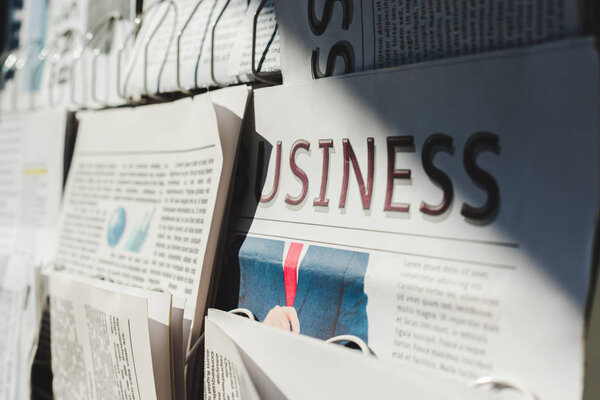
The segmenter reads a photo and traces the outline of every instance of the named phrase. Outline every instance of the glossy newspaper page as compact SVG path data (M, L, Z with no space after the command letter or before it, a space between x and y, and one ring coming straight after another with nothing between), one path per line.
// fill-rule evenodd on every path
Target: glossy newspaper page
M580 400L584 370L585 305L589 295L593 242L598 199L598 63L593 41L583 38L524 49L319 80L306 84L255 90L256 133L245 141L239 172L250 184L238 190L235 225L228 249L228 281L232 283L230 307L247 307L264 324L322 339L349 333L365 341L378 357L428 373L469 382L484 376L507 376L545 400Z

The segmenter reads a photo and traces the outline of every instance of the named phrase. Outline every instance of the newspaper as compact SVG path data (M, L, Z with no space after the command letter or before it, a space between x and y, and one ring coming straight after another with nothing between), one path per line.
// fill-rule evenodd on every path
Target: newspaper
M153 350L165 349L169 355L169 318L171 295L139 291L136 295L128 294L113 284L94 284L90 281L70 277L66 274L53 272L48 277L50 302L53 385L54 397L58 399L83 398L90 399L171 399L170 358L154 358ZM156 322L166 326L167 334L154 339L151 327L152 315L157 309L159 315ZM157 368L167 366L160 376Z
M546 0L457 1L347 0L337 1L315 0L287 1L279 0L276 5L281 31L282 53L281 58L283 79L287 84L347 73L356 72L504 49L528 46L582 34L584 1Z
M247 184L239 188L228 254L229 307L246 307L264 324L322 339L348 334L362 338L379 358L427 373L468 382L487 376L509 376L544 400L580 400L583 388L586 303L590 295L595 222L598 204L598 62L593 40L581 39L486 55L479 55L315 81L310 83L255 90L254 94L256 133L247 137L240 163L238 180Z
M37 344L37 337L40 313L38 294L38 285L37 272L33 267L33 258L30 254L22 253L0 255L0 309L3 317L0 326L2 340L0 344L0 397L8 399L30 399L30 383L31 367Z
M172 103L131 109L117 109L108 111L80 113L80 124L76 148L65 191L65 198L59 224L59 239L55 262L66 270L94 277L102 277L120 284L166 291L188 299L186 317L192 319L199 280L223 162L216 116L209 97L202 96Z
M160 4L153 2L144 3L144 8L146 12L140 34L136 40L135 48L129 53L130 64L127 70L128 77L123 80L123 92L135 97L140 95L225 85L249 81L254 14L261 0L208 0L200 2L196 0L177 0ZM272 0L265 5L259 16L256 37L256 67L261 71L270 71L279 70L279 37L276 29L274 8ZM179 65L178 62L178 40L179 42ZM144 52L148 45L147 58ZM215 48L212 52L213 40Z
M234 400L259 400L260 398L253 382L234 341L229 337L213 322L208 317L205 326L204 383L204 398L207 400L226 398Z
M7 113L0 116L0 151L2 155L0 162L0 250L8 251L17 249L35 254L40 259L49 259L55 238L55 232L62 193L64 144L68 115L65 109L54 109L23 113Z
M47 27L42 41L43 49L40 54L34 53L29 56L23 78L24 88L31 88L31 82L41 81L34 92L24 92L20 100L21 108L33 105L41 107L64 105L74 108L95 108L120 104L124 101L119 95L117 81L118 56L120 45L131 30L135 7L135 1L129 0L92 1L86 0L56 0L48 4L47 19L42 22Z
M447 399L477 400L498 399L490 394L446 379L435 379L408 369L393 368L387 363L335 344L326 344L308 337L289 335L265 327L247 319L217 310L210 309L206 325L205 367L205 399L229 398L234 399L274 399L331 398L360 399L369 398L376 394L378 399L395 399L399 396L416 400Z
M15 54L21 52L23 58L37 58L38 52L42 49L45 36L45 23L47 16L47 2L43 0L30 0L23 3L21 12L19 13L21 18L21 27L18 34L20 42L20 49L13 50ZM22 63L19 67L19 72L13 70L12 74L3 71L3 90L8 80L11 84L16 82L16 85L11 88L23 92L30 92L39 90L39 75L35 74L33 62Z
M135 108L79 113L80 123L75 153L66 186L59 226L59 239L54 261L57 266L71 272L131 286L171 293L186 300L185 318L193 321L197 303L201 314L208 288L200 289L202 275L210 276L216 248L212 232L220 226L230 181L241 122L247 97L247 88L237 87L213 96L217 111L209 94L165 104Z
M11 115L1 115L0 120L0 151L2 155L0 159L0 193L2 194L0 202L0 248L4 251L12 250L16 245L20 215L21 197L20 195L23 184L22 163L22 157L24 150L23 139L23 135L25 123L25 115L13 114Z
M28 113L8 113L0 115L0 255L0 308L4 317L0 326L2 341L0 348L0 398L24 399L29 397L32 360L36 350L41 306L40 282L37 277L39 266L50 260L56 238L56 229L62 193L64 144L68 118L68 113L63 109L32 111Z

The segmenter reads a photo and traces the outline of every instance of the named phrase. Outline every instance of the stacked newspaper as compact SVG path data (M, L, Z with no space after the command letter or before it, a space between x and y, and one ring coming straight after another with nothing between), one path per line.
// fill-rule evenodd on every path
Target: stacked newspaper
M53 384L55 398L94 398L177 399L184 398L184 369L188 351L199 337L207 304L219 237L230 185L235 155L249 90L242 86L171 103L134 108L79 113L80 125L75 152L67 181L58 230L58 241L49 280Z
M36 352L39 327L42 309L42 294L39 267L50 260L52 256L63 182L63 165L67 127L71 118L64 109L29 112L5 112L0 115L0 305L3 317L0 326L3 339L0 343L0 398L25 399L30 397L30 380L33 358Z

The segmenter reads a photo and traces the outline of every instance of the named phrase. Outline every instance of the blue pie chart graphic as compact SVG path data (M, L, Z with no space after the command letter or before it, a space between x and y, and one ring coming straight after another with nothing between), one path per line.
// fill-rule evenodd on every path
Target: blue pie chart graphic
M126 223L126 213L123 207L118 207L120 208L115 209L110 217L107 232L107 242L110 247L115 247L118 243L123 235L125 229Z

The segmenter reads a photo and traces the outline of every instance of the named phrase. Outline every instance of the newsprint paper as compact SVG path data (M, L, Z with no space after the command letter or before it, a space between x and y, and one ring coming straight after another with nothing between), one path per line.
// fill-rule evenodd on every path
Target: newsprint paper
M211 95L207 94L170 103L79 114L81 120L75 152L66 186L59 226L58 244L54 261L57 268L73 273L135 287L166 292L186 300L185 319L192 321L198 303L198 314L203 315L208 288L199 282L209 281L216 250L216 243L223 216L226 198L248 92L246 87L233 87Z
M598 204L598 62L593 40L581 39L534 47L320 80L305 84L261 89L255 92L256 134L245 145L247 164L239 169L250 183L238 206L234 237L229 241L229 282L239 282L231 291L236 300L230 305L249 309L265 324L323 339L347 333L363 339L378 357L424 372L470 382L482 377L507 376L545 400L580 400L583 392L586 301L590 294L595 221Z
M457 0L453 1L435 0L424 1L386 0L299 0L293 1L279 0L275 2L281 34L281 59L283 78L286 83L292 83L346 73L356 72L512 48L529 46L581 34L585 4L584 0Z
M144 2L145 20L134 46L124 57L129 57L129 65L123 69L124 78L121 82L124 94L134 96L145 93L165 92L225 85L250 81L254 16L262 0L178 0L175 7L170 3ZM268 0L257 19L255 65L256 69L263 72L280 70L279 55L279 36L276 24L273 0Z
M53 392L56 399L129 399L134 400L171 399L169 336L168 332L171 295L164 293L146 293L138 288L138 293L129 293L125 290L119 290L117 285L100 283L95 285L92 280L78 279L65 273L53 272L48 277L50 300ZM167 312L162 312L162 318L155 318L154 325L162 323L167 330L160 347L166 350L167 357L154 359L154 351L160 349L152 347L152 322L155 306L153 302ZM162 368L162 376L158 373L159 363Z
M258 399L278 400L291 399L336 399L359 400L371 398L376 394L378 399L440 400L444 399L475 400L501 400L485 388L473 388L448 379L434 378L406 368L396 368L374 357L334 344L327 343L302 335L290 335L278 330L274 330L246 318L210 308L206 321L204 395L206 400L231 399L253 400ZM520 397L503 398L502 400L521 400Z

